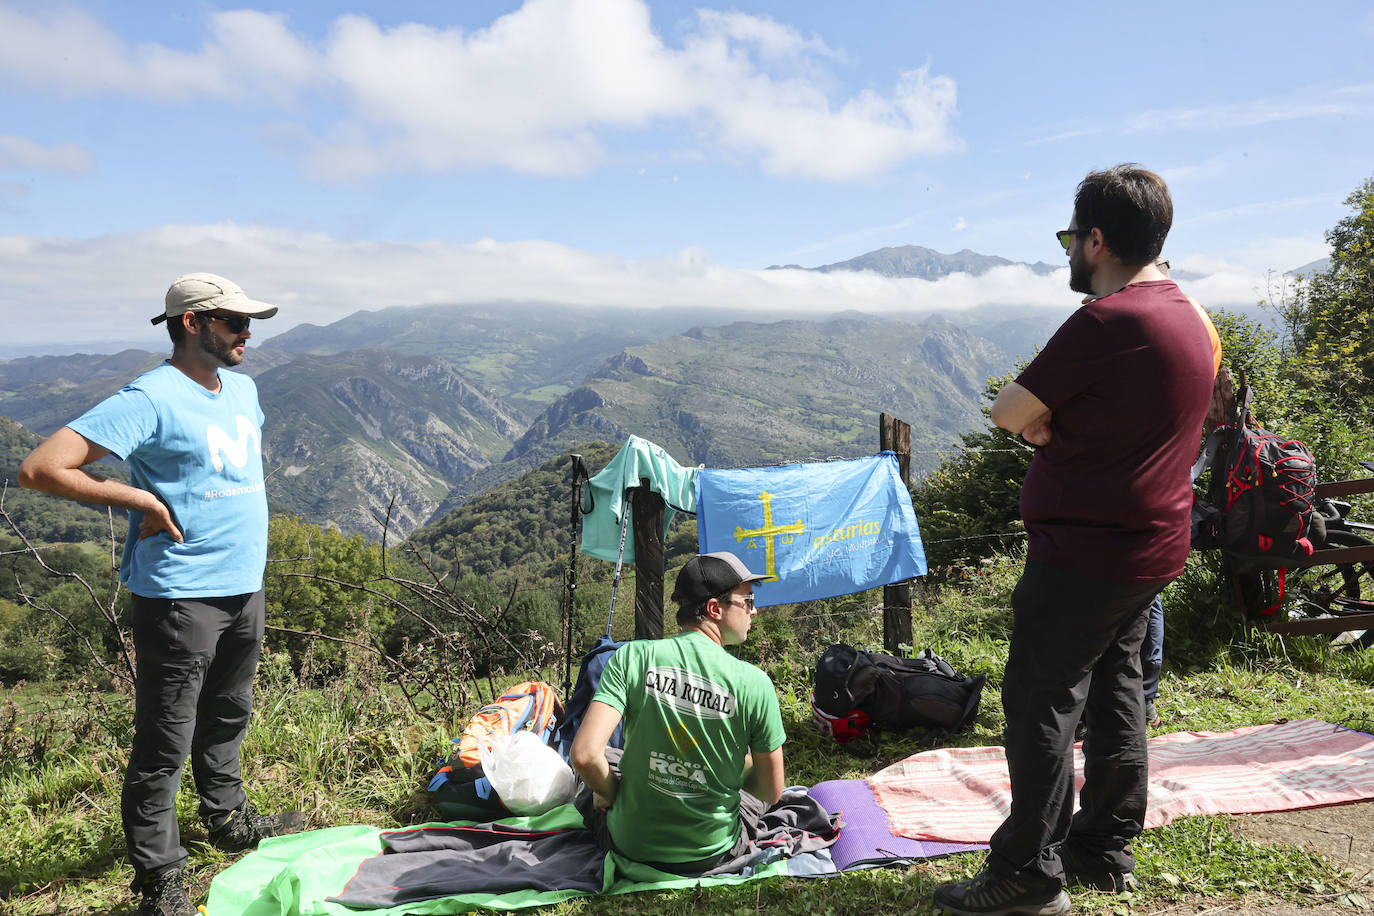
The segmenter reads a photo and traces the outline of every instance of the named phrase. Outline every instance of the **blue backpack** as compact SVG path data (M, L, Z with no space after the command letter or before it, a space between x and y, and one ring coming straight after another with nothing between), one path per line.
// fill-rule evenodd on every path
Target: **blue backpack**
M570 761L572 742L593 698L601 676L612 655L625 643L615 641L606 633L583 656L575 686L568 700L562 724L558 730L556 748L564 759ZM624 748L623 721L614 731L608 745L612 747Z

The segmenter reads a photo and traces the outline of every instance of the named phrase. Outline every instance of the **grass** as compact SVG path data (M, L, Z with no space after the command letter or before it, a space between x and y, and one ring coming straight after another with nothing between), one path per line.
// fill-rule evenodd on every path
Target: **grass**
M18 916L130 912L117 802L131 727L130 696L69 684L19 686L0 699L0 902L0 912ZM256 711L244 747L244 774L254 801L261 808L300 807L315 826L355 823L392 827L434 819L423 786L460 722L433 724L415 716L364 658L355 659L349 676L312 690L297 682L283 656L268 656L260 669ZM1308 715L1369 730L1374 701L1374 650L1334 650L1315 639L1286 639L1250 632L1195 602L1209 593L1206 567L1192 569L1166 598L1170 634L1160 704L1167 729L1222 730ZM1075 908L1084 912L1145 914L1180 905L1210 907L1322 899L1358 906L1371 878L1344 873L1331 862L1296 849L1258 845L1236 833L1230 817L1190 817L1144 834L1136 844L1141 889L1123 897L1074 891ZM763 611L742 654L766 670L778 686L788 733L788 782L803 784L865 776L920 749L920 733L884 735L858 756L842 752L812 730L808 681L816 658L833 641L878 648L882 640L878 599L872 593L838 601ZM823 881L773 880L737 886L573 900L549 909L558 914L756 913L762 909L827 914L911 911L930 914L933 885L977 871L982 854L966 854L899 867L843 875ZM968 746L998 743L1004 722L998 694L1017 559L1004 558L969 572L955 589L918 588L914 643L941 653L964 673L987 673L990 680L976 724L951 742ZM212 877L236 859L209 848L196 816L196 799L187 773L177 808L197 892L203 896Z

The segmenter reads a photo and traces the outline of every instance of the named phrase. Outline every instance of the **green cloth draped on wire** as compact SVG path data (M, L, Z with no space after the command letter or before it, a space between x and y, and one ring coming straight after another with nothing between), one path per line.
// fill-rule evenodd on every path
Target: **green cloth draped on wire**
M622 514L629 509L624 493L628 488L640 486L643 479L648 479L650 489L662 496L666 505L664 513L664 535L677 511L695 513L697 467L682 467L661 447L647 440L631 435L613 459L587 483L591 507L583 523L581 550L585 555L612 562L618 559ZM626 534L623 561L629 563L634 561L633 517Z

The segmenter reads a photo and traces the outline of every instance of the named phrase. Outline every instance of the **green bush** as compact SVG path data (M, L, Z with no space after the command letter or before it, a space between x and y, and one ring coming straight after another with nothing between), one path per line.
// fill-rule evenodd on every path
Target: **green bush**
M52 648L44 636L33 628L21 627L0 635L0 684L13 685L21 681L34 682L47 681L56 677L63 667L62 654Z

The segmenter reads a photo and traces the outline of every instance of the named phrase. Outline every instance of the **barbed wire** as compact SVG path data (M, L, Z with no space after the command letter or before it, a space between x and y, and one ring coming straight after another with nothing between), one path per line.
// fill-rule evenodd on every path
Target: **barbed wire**
M993 538L1004 538L1008 537L1021 538L1025 538L1028 534L1024 531L1016 532L1009 532L975 535L971 535L938 539L930 539L922 538L922 543L930 545L963 541Z

